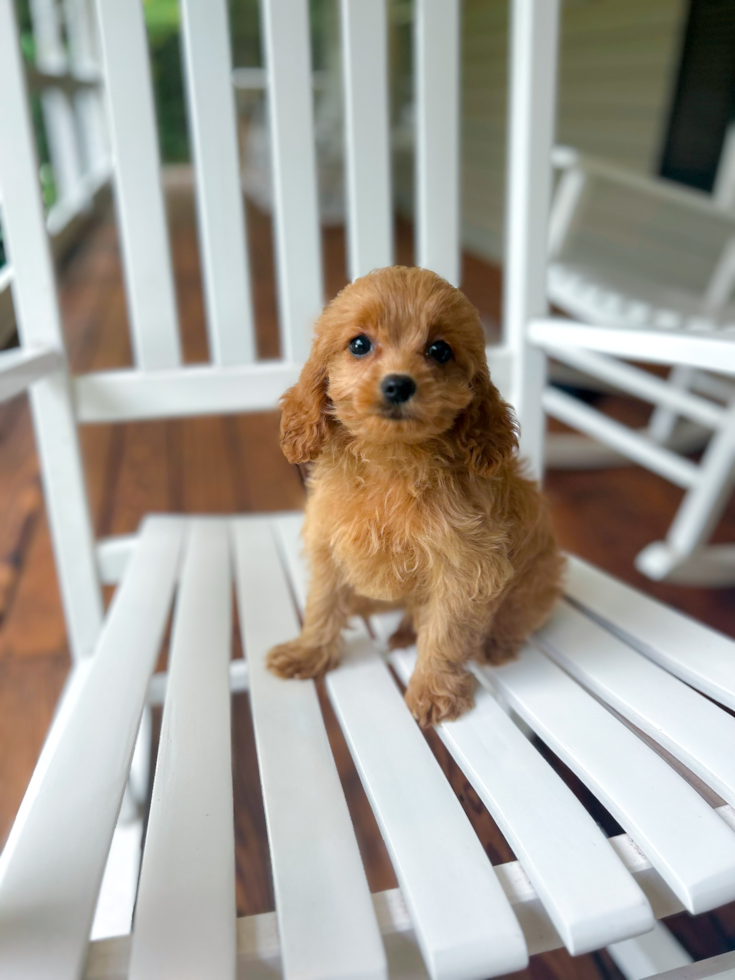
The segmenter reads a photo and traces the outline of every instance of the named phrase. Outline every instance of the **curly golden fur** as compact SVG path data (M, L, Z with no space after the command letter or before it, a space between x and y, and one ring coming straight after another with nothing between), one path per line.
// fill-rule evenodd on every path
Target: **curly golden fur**
M280 677L315 677L339 663L341 629L354 610L366 611L366 599L403 605L407 612L393 645L407 645L417 638L418 662L406 693L406 702L422 726L456 717L472 704L473 684L465 665L471 657L497 664L514 657L526 637L546 619L560 592L563 564L537 484L525 478L517 456L517 429L513 414L490 380L479 314L463 294L436 274L416 268L393 267L375 271L346 287L326 308L318 321L310 357L297 384L282 397L281 446L290 463L313 461L303 537L313 573L301 636L270 651L267 666ZM416 393L398 406L387 401L380 383L392 373L413 379ZM426 353L438 339L450 345L452 357L440 364ZM363 334L373 347L359 358L349 350L350 341Z

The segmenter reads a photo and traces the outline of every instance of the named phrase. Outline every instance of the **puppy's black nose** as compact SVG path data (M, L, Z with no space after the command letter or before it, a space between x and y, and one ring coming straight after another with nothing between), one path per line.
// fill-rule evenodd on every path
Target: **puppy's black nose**
M392 374L385 377L381 383L381 388L384 398L389 402L393 404L401 404L409 400L415 393L416 389L416 385L413 379L407 375Z

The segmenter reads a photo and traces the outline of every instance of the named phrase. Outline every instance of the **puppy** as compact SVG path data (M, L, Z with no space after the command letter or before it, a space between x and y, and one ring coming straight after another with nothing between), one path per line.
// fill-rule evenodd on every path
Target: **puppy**
M473 682L465 666L470 658L499 665L515 656L526 637L546 620L560 592L563 563L552 531L545 503L535 483L525 478L517 456L517 427L511 411L490 380L479 314L462 293L434 273L417 268L394 267L377 270L347 286L325 309L317 324L311 354L297 382L282 398L281 447L290 463L313 461L303 534L312 576L301 636L269 651L268 668L281 677L313 678L339 664L341 628L355 609L366 610L365 599L401 604L407 614L392 643L406 646L417 638L418 662L406 693L407 705L422 726L457 717L472 704Z

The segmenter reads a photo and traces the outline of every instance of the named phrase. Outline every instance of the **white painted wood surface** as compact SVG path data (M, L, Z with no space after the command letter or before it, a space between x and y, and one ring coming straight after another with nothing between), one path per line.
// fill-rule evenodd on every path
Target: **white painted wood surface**
M686 585L694 585L701 588L715 588L732 585L735 566L735 546L717 544L695 549L690 555L682 556L665 541L658 541L647 546L636 556L635 566L640 572L655 580L663 579L672 583Z
M184 521L149 518L143 525L139 545L124 581L114 598L94 656L68 710L63 707L50 735L52 742L43 767L35 772L0 860L0 975L27 980L76 980L82 971L97 896L128 773L148 683L161 644L176 581Z
M704 398L690 392L687 386L680 386L663 380L648 372L612 358L579 348L547 348L546 353L551 357L605 382L634 396L674 411L674 419L678 414L711 429L717 429L724 421L725 409L709 398ZM666 436L657 441L666 441Z
M735 973L735 952L729 952L724 954L686 966L682 966L667 972L658 974L655 980L710 980L710 978L722 978L722 980L731 980Z
M519 418L521 451L530 463L532 473L539 479L542 471L545 422L540 400L545 381L546 366L544 354L529 343L528 328L530 319L547 315L546 278L547 241L551 191L551 156L556 112L557 42L559 23L559 0L516 0L512 6L506 226L505 280L503 318L504 342L512 349L512 382L510 399Z
M235 557L236 585L241 631L249 670L251 703L270 847L284 975L289 980L345 977L386 978L385 955L352 825L324 726L314 684L310 681L282 680L267 672L264 658L272 645L297 637L300 628L268 520L240 518L231 522Z
M27 389L36 381L56 371L63 366L63 357L59 351L51 348L19 348L0 351L0 401L7 400Z
M130 933L138 888L143 834L143 817L139 816L125 823L119 819L112 838L97 899L90 936L90 942Z
M481 688L476 691L474 708L459 720L437 726L438 733L504 834L546 909L562 941L574 956L650 929L654 920L649 904L588 813L488 691ZM403 682L407 683L415 665L416 654L415 650L396 653L390 658Z
M160 165L146 30L142 6L137 0L97 0L98 19L103 51L104 79L114 165L114 179L133 352L136 365L146 370L175 367L181 363L178 323L165 211L160 179Z
M703 454L699 466L700 479L681 503L667 535L666 544L673 552L686 557L705 544L715 529L735 486L735 398L729 405L723 419L721 427L714 434ZM735 567L731 583L735 583Z
M278 294L282 354L286 360L305 361L308 355L314 323L323 306L323 287L313 119L308 6L303 0L261 0L268 82L268 100L272 154Z
M240 181L236 110L232 77L227 0L181 0L183 46L186 58L185 73L191 141L193 150L199 234L211 360L218 365L242 364L255 359L256 349L242 190Z
M534 642L577 680L680 760L731 805L735 805L735 719L642 655L568 603L560 603L550 622L534 637Z
M580 347L630 359L653 363L672 364L685 364L730 375L735 375L735 339L726 331L702 331L697 333L671 329L608 327L577 322L556 317L533 317L528 326L529 340L542 346Z
M167 691L137 900L129 980L180 980L184 977L201 977L210 980L234 980L236 967L235 851L231 751L229 668L232 638L232 594L228 530L225 520L195 519L188 523L185 556L172 630Z
M0 269L0 293L1 293L8 289L12 283L13 275L12 266L6 262Z
M107 422L268 410L276 407L281 394L297 381L302 364L294 362L273 360L232 367L197 365L165 371L120 370L96 372L78 376L72 381L77 418L82 422ZM505 348L487 347L486 351L494 382L505 395L511 360Z
M629 427L591 408L579 399L565 393L557 388L549 386L543 391L542 403L547 414L600 441L623 454L634 462L638 462L677 485L688 488L696 482L698 475L698 466L689 460L641 436Z
M407 910L398 889L375 893L373 900L388 955L392 975L407 980L426 980L427 975L416 946ZM237 920L238 968L252 980L271 980L280 969L279 948L275 913L265 913ZM91 945L83 980L127 980L126 972L129 956L130 936L124 936ZM498 868L515 908L538 905L538 901L517 863L513 862ZM725 966L735 963L735 953L711 959L686 968L696 972L679 977L675 973L672 980L701 980L709 976L724 976ZM543 944L547 938L539 921L532 916L527 920L525 915L519 917L528 925L527 938L533 954L557 947Z
M137 533L127 535L118 535L98 540L96 548L96 552L100 578L103 584L110 585L117 584L122 578L128 563L134 551L137 541Z
M328 675L326 687L387 846L432 980L484 978L523 969L528 959L523 934L484 851L381 658L375 652L369 639L362 637L349 645L343 665Z
M58 198L78 206L82 195L82 163L78 136L70 94L62 88L51 85L42 89L40 97L46 139ZM34 41L36 67L50 76L67 74L69 66L62 29L61 10L55 0L30 0L28 7L31 20Z
M386 0L341 0L342 51L345 94L345 150L347 193L348 267L351 280L364 275L373 269L393 265L393 228L390 177L388 77Z
M689 684L735 711L735 644L731 639L648 597L575 557L570 557L566 585L567 595L641 652Z
M455 286L459 286L461 277L460 226L460 0L416 0L414 32L416 111L416 226L417 246L416 263L439 274Z
M77 118L85 176L104 175L106 180L110 174L110 151L101 88L97 86L83 86L74 93L75 111ZM98 33L93 0L65 0L62 5L68 45L71 74L77 78L100 78Z
M667 970L675 969L692 963L692 958L664 924L657 922L655 928L647 934L609 946L607 951L626 980L643 980Z
M522 932L484 851L453 792L410 713L387 668L363 626L352 631L343 665L326 675L329 696L387 846L431 980L478 980L522 969L529 960ZM304 564L299 555L300 516L278 520L276 526L298 604L304 609L307 590Z
M496 686L518 714L585 783L638 844L689 911L696 914L735 899L735 835L705 801L651 749L544 655L527 646L516 661L499 668L481 668L477 673L484 683Z
M275 408L282 393L297 381L302 365L288 362L266 361L259 363L227 368L207 365L193 366L167 371L148 371L126 370L101 372L78 376L73 382L77 418L83 422L104 422L258 411Z
M0 89L3 93L0 126L0 192L5 246L13 269L12 298L22 347L63 349L63 339L53 270L38 179L38 167L12 0L0 0ZM102 600L94 554L94 545L68 377L62 368L36 383L29 393L59 583L72 655L77 659L91 654L102 624Z

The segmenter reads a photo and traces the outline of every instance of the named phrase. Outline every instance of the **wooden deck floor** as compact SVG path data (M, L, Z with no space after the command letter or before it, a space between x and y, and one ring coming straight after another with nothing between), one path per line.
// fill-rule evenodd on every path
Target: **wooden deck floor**
M272 412L249 416L84 427L81 436L95 531L100 536L134 531L145 512L218 513L279 511L301 507L304 492L296 469L288 465L278 449L278 414ZM23 396L0 406L0 497L4 506L0 527L0 843L5 839L28 781L69 666L65 635L27 403ZM680 499L681 492L641 469L629 468L593 473L551 473L546 481L558 532L565 547L729 634L735 635L733 590L707 591L652 584L635 573L631 561L639 549L664 533ZM110 216L90 233L65 265L60 277L60 291L72 370L79 372L130 364L130 347L115 225ZM239 915L272 909L273 897L247 698L235 697L233 732ZM189 194L177 193L170 198L170 219L185 358L189 363L206 359L204 317L193 211ZM395 886L393 872L341 735L323 698L335 753L358 834L372 891ZM262 214L248 212L260 356L277 356L278 348L270 223ZM712 916L676 918L671 925L696 958L735 948L735 906ZM494 863L514 857L477 797L435 737L429 740ZM527 976L571 979L619 976L607 954L573 960L562 951L536 958ZM466 257L464 287L492 331L499 319L500 273L480 261ZM345 283L343 231L333 228L324 233L326 289L330 296ZM412 248L410 227L399 225L397 260L410 264ZM722 540L735 540L735 508L730 508L720 532ZM641 408L620 402L618 411L638 417ZM588 793L578 788L590 808L598 806Z

